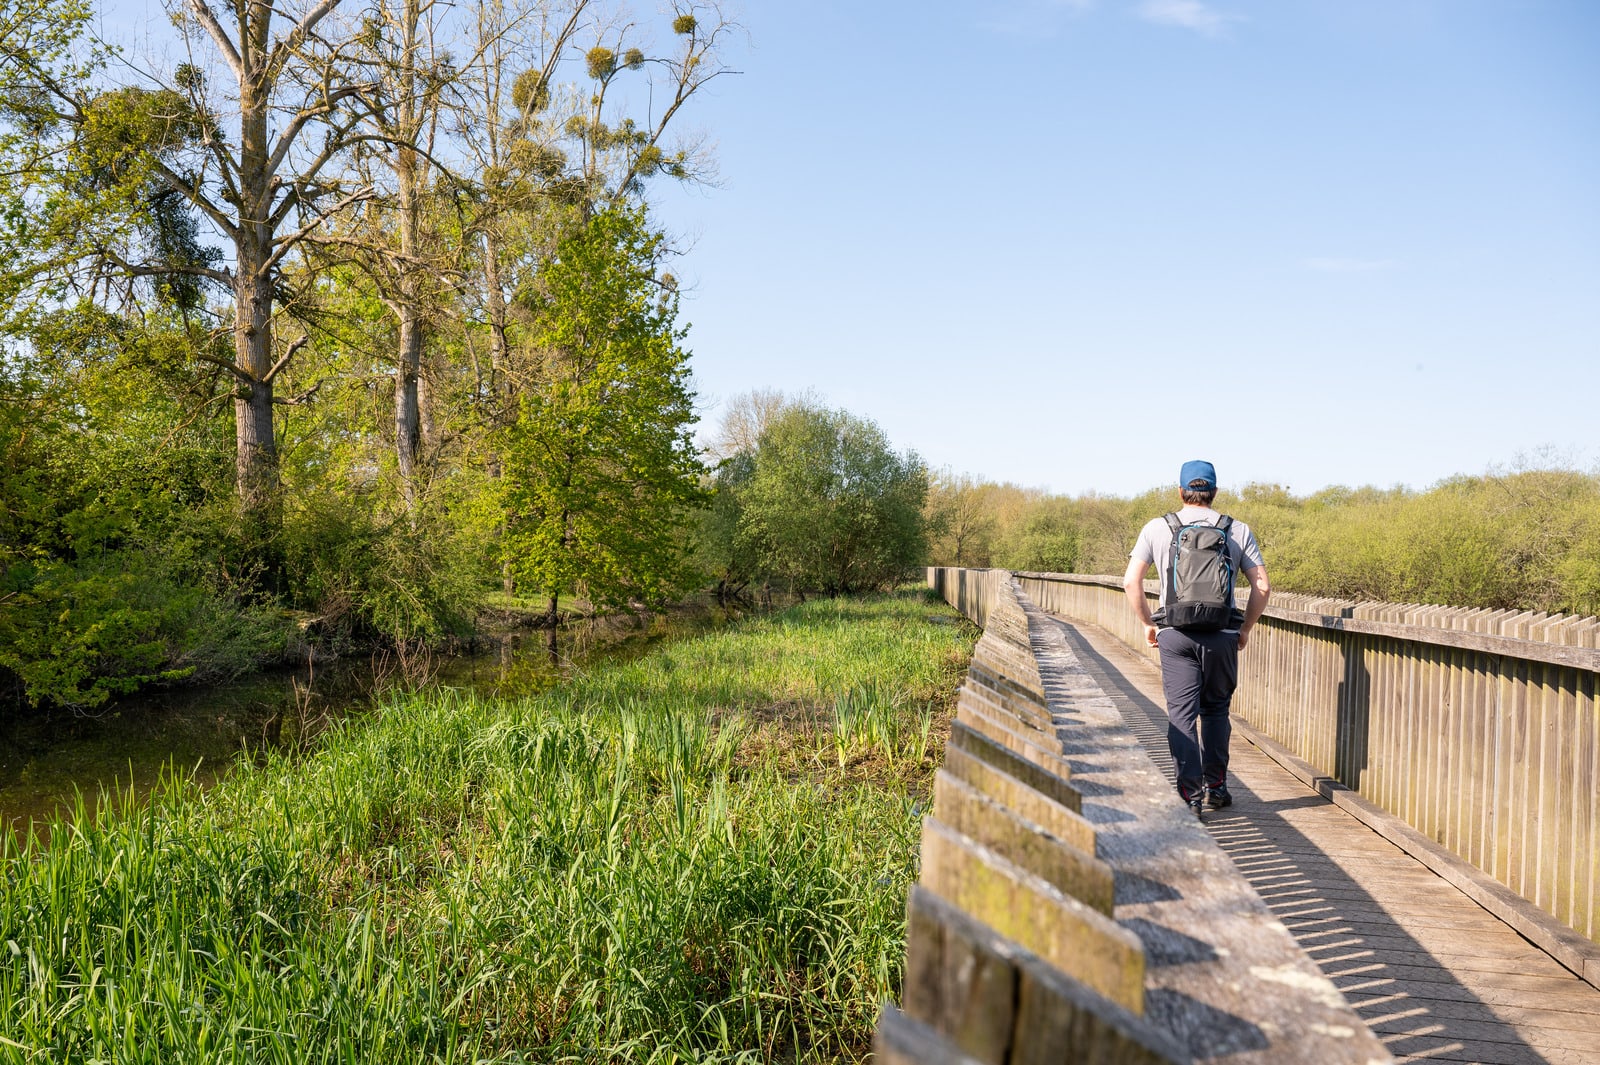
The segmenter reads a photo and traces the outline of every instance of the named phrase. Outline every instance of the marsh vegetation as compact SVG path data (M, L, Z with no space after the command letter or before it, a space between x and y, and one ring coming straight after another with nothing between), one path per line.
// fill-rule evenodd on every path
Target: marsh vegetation
M878 1006L900 977L904 891L913 877L919 821L953 693L975 634L945 607L916 592L861 600L822 599L657 648L630 662L599 667L525 699L497 700L442 688L388 699L367 721L333 729L310 758L276 753L204 791L174 775L151 801L113 804L34 836L6 834L0 890L0 1024L6 1055L57 1060L193 1061L850 1060L864 1057Z

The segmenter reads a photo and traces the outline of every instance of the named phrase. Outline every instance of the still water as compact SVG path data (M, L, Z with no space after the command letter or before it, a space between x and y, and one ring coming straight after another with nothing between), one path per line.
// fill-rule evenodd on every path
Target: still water
M257 674L230 685L149 693L121 700L94 715L64 710L18 717L0 709L0 824L26 825L30 819L47 818L57 810L70 813L79 793L91 807L103 790L132 788L146 794L165 772L179 772L209 784L240 758L274 748L315 746L315 736L331 724L368 712L376 700L406 681L399 662L382 655L369 659L349 658L333 664ZM563 638L559 661L551 663L542 633L501 636L491 652L411 664L412 681L512 698L540 691L573 671L636 655L661 642L725 624L735 615L719 611L638 628L591 632Z

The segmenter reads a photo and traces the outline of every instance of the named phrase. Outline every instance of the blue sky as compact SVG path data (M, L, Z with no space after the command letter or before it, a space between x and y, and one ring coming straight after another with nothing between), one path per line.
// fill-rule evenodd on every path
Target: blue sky
M757 387L805 391L878 422L894 442L939 467L1063 492L1129 494L1171 481L1184 458L1212 458L1225 488L1262 480L1306 493L1330 484L1425 485L1549 455L1591 470L1600 463L1593 413L1600 390L1600 3L1586 0L889 0L741 0L748 37L730 57L740 75L720 80L684 117L716 143L722 180L716 188L655 188L657 216L687 250L675 270L690 286L684 306L707 429L728 398ZM158 0L111 0L107 18L159 25Z
M719 144L721 187L660 194L658 216L683 238L697 382L714 424L720 401L754 387L808 390L879 423L898 447L916 449L930 464L1064 492L1133 493L1171 480L1185 457L1212 457L1225 487L1262 480L1305 492L1331 484L1424 485L1550 453L1588 469L1600 462L1592 415L1600 382L1600 4L1530 0L1028 0L985 4L749 0L741 15L751 40L692 119Z

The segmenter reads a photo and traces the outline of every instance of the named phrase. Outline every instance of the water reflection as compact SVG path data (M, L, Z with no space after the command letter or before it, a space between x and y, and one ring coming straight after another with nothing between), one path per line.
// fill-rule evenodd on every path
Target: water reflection
M562 635L557 662L550 661L542 632L518 632L478 641L477 653L456 656L384 654L256 675L228 686L155 692L125 699L99 714L87 715L66 710L19 715L0 708L0 823L23 825L61 809L70 811L80 790L91 804L103 789L132 787L146 793L168 768L210 783L238 759L270 748L309 749L328 725L365 712L390 689L443 685L510 699L539 692L575 668L637 655L661 642L724 625L739 612L706 608L675 616L585 623Z

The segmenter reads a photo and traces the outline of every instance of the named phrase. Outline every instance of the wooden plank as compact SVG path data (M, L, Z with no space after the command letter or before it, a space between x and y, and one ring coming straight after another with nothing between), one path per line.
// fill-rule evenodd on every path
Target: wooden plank
M1325 777L1246 724L1236 723L1236 728L1249 741L1319 793L1405 851L1576 974L1588 979L1592 975L1600 979L1600 945L1583 937L1520 895L1425 837L1399 819Z
M1413 826L1424 824L1420 815L1420 798L1429 763L1424 752L1432 734L1431 724L1423 714L1431 708L1424 705L1420 690L1421 664L1416 656L1400 653L1398 658L1400 690L1400 729L1399 763L1404 769L1399 775L1403 798L1391 811Z
M1001 855L1014 864L1109 917L1113 911L1114 879L1111 868L1094 856L1054 836L942 769L935 776L933 811L939 820Z
M966 1055L928 1026L908 1017L892 1005L885 1005L879 1017L874 1037L874 1060L882 1065L983 1065Z
M1067 779L1022 756L959 721L951 722L947 747L955 747L984 761L1005 773L1019 780L1067 808L1081 812L1082 804L1081 794Z
M1453 972L1441 966L1431 954L1414 955L1407 960L1393 960L1372 955L1361 959L1325 964L1322 968L1330 980L1343 990L1357 990L1378 983L1398 983L1407 987L1425 984L1437 984L1462 987L1475 994L1481 990L1503 989L1508 990L1542 989L1545 994L1571 995L1575 986L1592 993L1588 985L1577 981L1569 974L1507 972L1503 969L1463 969Z
M1466 846L1461 829L1461 807L1465 804L1476 805L1477 792L1462 789L1469 779L1467 743L1471 730L1468 720L1470 709L1466 703L1467 667L1468 652L1462 649L1449 649L1439 657L1443 674L1440 692L1445 714L1441 736L1442 754L1435 793L1438 811L1433 834L1435 840L1459 856L1465 856Z
M1518 1030L1512 1036L1500 1022L1454 1018L1448 1027L1449 1037L1465 1041L1470 1040L1478 1044L1473 1050L1480 1054L1485 1043L1499 1043L1512 1046L1520 1045L1527 1047L1535 1032ZM1600 1058L1600 1031L1574 1032L1562 1029L1543 1028L1536 1031L1538 1042L1531 1048L1538 1049L1550 1048L1590 1054L1590 1062ZM1377 1033L1410 1031L1415 1020L1401 1016L1393 1019L1367 1018L1368 1027Z
M1004 1065L1011 1050L1016 1024L1016 971L1011 952L989 942L1000 939L996 933L919 885L913 885L907 898L906 965L900 1002L907 1015L924 1023L980 1063Z
M1503 812L1509 811L1511 799L1511 756L1515 711L1514 705L1520 686L1509 671L1502 669L1497 672L1494 696L1495 729L1490 754L1493 764L1493 774L1486 774L1485 784L1492 790L1486 812L1486 861L1478 866L1489 875L1504 882L1509 868L1509 827L1517 819L1503 816Z
M1377 721L1374 751L1375 770L1372 790L1367 792L1375 803L1384 808L1393 809L1398 801L1395 794L1397 735L1396 721L1399 703L1395 675L1397 659L1393 651L1393 641L1386 638L1377 641L1378 657L1375 674L1376 691L1373 708Z
M1402 1032L1383 1036L1386 1044L1405 1056L1400 1060L1426 1062L1461 1062L1473 1065L1594 1065L1593 1059L1580 1053L1550 1049L1540 1051L1516 1044L1467 1043L1447 1037L1442 1038L1429 1032Z
M921 853L921 883L942 899L962 909L1111 1001L1136 1014L1143 1012L1144 952L1139 938L1110 919L930 816L924 818Z
M1570 795L1575 780L1578 733L1575 690L1564 673L1554 672L1547 698L1546 740L1540 791L1541 823L1541 893L1546 909L1568 926L1575 924L1574 888L1577 880L1573 849L1575 825L1571 816Z
M1058 743L1053 751L1019 731L1022 726L1018 723L1012 728L981 711L974 709L970 703L958 707L956 722L1036 765L1043 770L1063 779L1069 778L1071 772L1070 765L1061 755ZM1033 730L1033 735L1043 737L1042 733Z
M1003 693L974 681L969 677L958 691L958 701L969 700L991 707L997 712L1014 716L1043 732L1052 732L1055 723L1049 712L1027 702L1014 699Z
M1415 939L1419 935L1441 938L1454 934L1467 936L1480 944L1502 938L1520 951L1536 950L1504 926L1486 932L1483 910L1475 914L1468 908L1447 908L1440 910L1431 907L1410 913L1379 905L1367 911L1350 903L1360 900L1326 900L1319 898L1314 905L1283 903L1273 907L1275 914L1296 934L1338 927L1357 932L1402 933ZM1448 890L1448 885L1435 884L1430 896ZM1332 879L1340 874L1336 872L1327 874Z
M1065 806L979 758L957 747L950 746L946 748L943 769L1005 806L1028 821L1039 825L1052 835L1087 853L1096 854L1096 828L1077 811Z
M1556 976L1562 967L1541 952L1530 951L1524 941L1516 937L1490 937L1464 934L1458 929L1440 929L1427 952L1440 957L1472 959L1475 968L1479 962L1493 962L1506 966L1516 966L1522 972L1542 971ZM1297 941L1307 952L1331 949L1341 944L1358 944L1382 953L1387 957L1400 957L1418 947L1416 935L1381 924L1361 926L1350 922L1341 922L1337 925L1319 929L1290 929Z
M1486 868L1487 838L1489 824L1486 807L1492 794L1492 749L1494 730L1494 691L1491 677L1482 667L1482 659L1474 653L1468 656L1469 665L1467 695L1470 711L1464 730L1467 759L1462 780L1458 783L1462 845L1459 852L1468 862L1481 869Z
M1010 702L1025 704L1042 713L1048 712L1045 698L1041 691L1033 690L1018 684L1008 675L984 664L980 659L973 659L969 664L967 678L968 683L980 685L994 693L995 697L1003 696Z
M1539 735L1536 723L1539 712L1538 686L1542 671L1542 664L1524 661L1512 664L1517 674L1512 708L1510 744L1505 763L1510 778L1511 792L1505 811L1508 816L1503 829L1508 841L1506 871L1502 881L1514 892L1525 897L1531 894L1529 849L1530 801L1533 762L1531 753L1537 750ZM1526 620L1518 622L1520 631Z
M1020 702L1029 702L1042 709L1047 709L1045 698L1042 691L1028 686L1010 674L1002 672L975 658L969 665L968 678Z
M1579 1033L1591 1040L1600 1040L1600 1032L1592 1015L1568 1011L1542 1009L1535 1006L1516 1006L1504 1005L1494 1008L1469 994L1464 997L1438 997L1422 1000L1408 992L1395 994L1346 993L1347 1000L1359 1011L1410 1002L1424 1002L1429 1015L1443 1019L1466 1020L1482 1023L1507 1025L1519 1036L1532 1045L1562 1046L1578 1050L1564 1036L1546 1037L1545 1032ZM1593 1048L1600 1051L1600 1042Z
M1573 923L1576 930L1592 939L1600 940L1600 684L1593 675L1579 679L1578 736L1578 763L1572 788L1574 799L1574 848L1577 854L1575 876L1578 887L1578 920ZM1595 977L1600 983L1600 971Z
M1351 788L1366 793L1370 762L1369 745L1371 741L1370 709L1372 694L1371 670L1374 659L1374 641L1366 637L1358 637L1350 652L1356 655L1360 664L1353 683L1347 691L1346 698L1351 701L1349 712L1357 725L1351 730L1353 747L1350 757L1352 779L1342 781Z
M1377 974L1356 974L1332 978L1353 1003L1357 995L1389 996L1403 995L1427 1002L1444 1000L1480 1003L1489 1007L1501 1006L1544 1010L1573 1018L1571 1023L1585 1029L1594 1027L1594 996L1572 993L1572 978L1524 977L1544 985L1538 989L1519 987L1501 987L1480 982L1466 983L1455 980L1408 980Z
M1037 669L1029 649L992 638L992 628L975 646L972 661L999 677L1016 684L1035 694L1040 691Z
M1188 1055L1169 1036L1063 973L1026 949L921 886L913 886L907 904L907 963L902 1006L908 1015L922 1021L978 1062L1008 1065L1056 1065L1067 1062L1099 1062L1150 1065L1189 1061Z
M963 711L986 719L1017 734L1029 742L1042 747L1051 753L1059 755L1062 748L1059 740L1054 734L1053 727L1042 728L1034 722L1019 716L985 699L973 689L964 687L958 691L957 702L958 718Z

